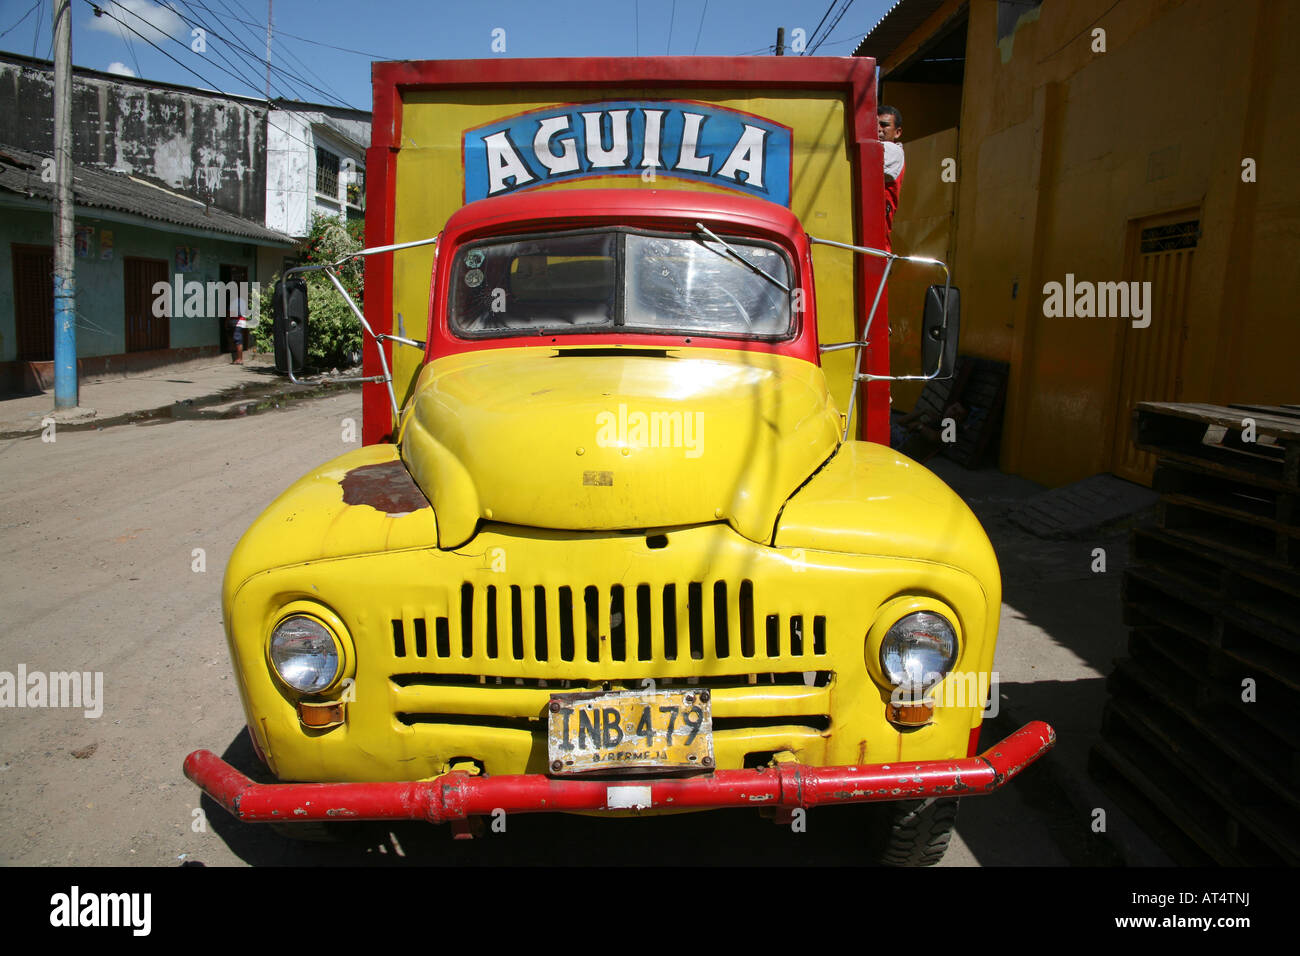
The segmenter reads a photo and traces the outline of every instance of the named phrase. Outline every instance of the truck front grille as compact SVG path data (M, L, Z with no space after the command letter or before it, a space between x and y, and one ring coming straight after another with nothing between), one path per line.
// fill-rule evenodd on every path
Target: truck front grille
M824 615L766 614L756 620L753 582L716 580L680 583L598 586L478 585L465 582L447 604L447 614L404 613L391 619L393 654L398 660L479 661L609 664L683 662L784 660L825 657L827 645L827 619Z

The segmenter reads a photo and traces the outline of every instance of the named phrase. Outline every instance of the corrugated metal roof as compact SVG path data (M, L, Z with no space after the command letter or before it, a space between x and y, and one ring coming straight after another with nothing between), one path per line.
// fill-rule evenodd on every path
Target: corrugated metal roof
M172 225L225 234L262 244L295 245L295 240L256 221L243 218L213 206L209 206L171 190L119 172L80 165L75 165L73 186L74 200L77 208L113 210ZM0 190L32 198L54 201L54 182L44 182L41 174L44 155L0 144Z
M895 52L904 41L944 4L945 0L898 0L863 39L852 55L862 57L873 57L879 63Z

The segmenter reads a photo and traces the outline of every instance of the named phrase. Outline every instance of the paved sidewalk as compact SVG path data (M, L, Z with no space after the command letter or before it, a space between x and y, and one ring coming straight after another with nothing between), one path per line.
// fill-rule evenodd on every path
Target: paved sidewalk
M147 416L151 413L166 414L173 408L211 407L253 399L264 400L305 391L317 386L293 384L287 376L275 372L273 354L246 352L243 365L235 365L226 354L180 366L166 367L128 376L106 377L81 383L78 408L55 411L53 392L24 396L0 396L0 437L10 438L39 433L50 417L60 424L78 427L105 427ZM310 382L328 382L336 376L312 377Z

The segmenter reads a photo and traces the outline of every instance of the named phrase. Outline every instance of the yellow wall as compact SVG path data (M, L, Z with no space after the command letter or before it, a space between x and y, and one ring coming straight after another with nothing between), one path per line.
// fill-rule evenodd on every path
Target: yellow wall
M928 137L938 132L956 127L960 119L962 86L958 85L923 83L906 83L887 81L881 84L881 104L894 106L901 112L904 144Z
M1198 210L1202 234L1195 253L1179 399L1189 401L1296 402L1300 320L1290 298L1300 276L1300 185L1295 174L1300 128L1296 93L1300 70L1290 48L1300 27L1300 3L1143 0L1046 3L1000 46L996 40L996 4L971 2L961 124L953 266L963 297L962 351L1012 362L1002 455L1003 468L1054 486L1109 469L1114 416L1130 412L1115 407L1123 318L1048 318L1043 315L1043 285L1067 276L1094 281L1124 281L1130 221L1183 208ZM1241 162L1246 156L1257 160L1257 183L1242 183ZM1105 29L1106 52L1093 52L1093 27ZM914 175L913 151L909 151L903 203Z

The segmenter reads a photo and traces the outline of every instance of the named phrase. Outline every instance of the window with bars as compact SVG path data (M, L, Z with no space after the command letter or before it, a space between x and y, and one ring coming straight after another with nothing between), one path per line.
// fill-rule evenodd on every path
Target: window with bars
M337 199L339 192L339 182L340 156L321 146L316 146L316 192Z
M1188 220L1175 223L1142 229L1140 235L1140 253L1145 254L1193 248L1197 246L1200 235L1199 220Z

